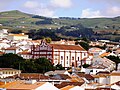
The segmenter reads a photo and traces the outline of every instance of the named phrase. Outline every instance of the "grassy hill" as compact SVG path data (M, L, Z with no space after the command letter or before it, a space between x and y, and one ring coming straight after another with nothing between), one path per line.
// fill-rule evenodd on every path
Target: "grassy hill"
M32 18L34 15L21 12L17 10L12 10L14 11L10 11L2 12L0 14L0 24L3 24L3 28L16 29L22 29L26 30L33 29L48 28L56 28L56 25L51 25L53 24L49 25L39 25L33 24L37 21L41 21L45 19Z
M0 30L2 28L8 28L10 30L21 30L25 32L26 31L33 29L38 30L40 29L55 30L62 27L66 27L63 29L68 33L72 34L72 31L75 34L81 30L81 32L85 33L87 31L82 31L87 29L84 28L91 28L94 32L96 34L90 37L105 39L109 39L113 40L117 38L118 41L120 38L120 16L112 18L79 18L65 17L55 18L51 18L29 14L16 10L14 10L12 11L0 12L0 24L2 24L2 26L0 26ZM82 26L83 26L82 29L79 28ZM77 25L81 25L81 26L77 26ZM73 31L77 30L76 31L76 32ZM62 35L61 33L60 35Z
M32 18L34 15L21 12L17 10L14 10L12 11L1 12L0 15L0 24L3 24L4 28L5 27L16 29L27 29L25 30L33 29L48 28L46 29L53 28L53 29L63 26L70 25L81 24L86 27L90 27L94 29L95 30L102 30L106 29L104 30L120 29L120 17L110 18L82 18L78 19L74 18L75 19L67 18L52 18L53 23L51 24L41 24L37 25L34 23L38 21L42 21L45 19L43 18Z

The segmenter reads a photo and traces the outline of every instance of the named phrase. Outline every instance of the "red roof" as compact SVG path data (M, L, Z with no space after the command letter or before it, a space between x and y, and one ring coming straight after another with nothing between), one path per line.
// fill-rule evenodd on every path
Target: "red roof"
M52 45L54 49L69 50L76 50L87 51L85 49L80 46L76 45L68 45L56 44L50 44L51 47Z
M9 68L0 68L0 71L5 70L15 70L17 69Z

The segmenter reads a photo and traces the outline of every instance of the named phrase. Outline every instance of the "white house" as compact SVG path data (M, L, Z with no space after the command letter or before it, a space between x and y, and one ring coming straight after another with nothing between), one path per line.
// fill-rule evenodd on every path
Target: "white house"
M89 66L89 67L85 69L85 73L88 74L96 74L101 71L107 71L107 67L106 67L101 64L102 65L98 64L100 65Z
M23 33L19 34L9 34L7 37L8 40L27 40L28 39L28 35L26 35Z
M94 57L92 61L92 66L96 66L94 65L98 66L96 65L100 66L100 65L104 67L106 67L106 71L110 71L109 72L114 70L116 67L116 66L115 62L111 61L111 60L106 58L105 56L104 58L97 56L99 57Z
M88 52L92 54L94 55L92 56L98 56L106 52L107 51L99 48L93 47L94 48L90 48Z
M6 37L8 34L7 29L3 29L1 30L0 31L0 38L6 38Z
M0 78L7 78L5 77L16 75L22 73L20 72L22 71L11 68L0 68Z
M120 81L120 71L113 71L110 75L110 84Z

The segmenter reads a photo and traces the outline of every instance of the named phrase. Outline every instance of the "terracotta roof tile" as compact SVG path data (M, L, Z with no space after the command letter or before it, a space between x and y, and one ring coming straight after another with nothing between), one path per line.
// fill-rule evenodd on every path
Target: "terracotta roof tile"
M33 79L37 80L44 79L48 79L57 80L54 78L50 78L52 77L47 76L37 73L21 73L20 76L17 75L12 78L19 78L23 80Z
M102 54L101 53L100 57L104 57L110 54L110 52L106 53L106 52Z
M74 87L73 85L69 85L67 86L60 89L61 90L68 90Z
M85 49L80 46L76 45L68 45L56 44L51 44L49 45L53 46L54 50L55 49L68 50L78 50L87 51Z
M63 82L60 84L56 84L55 86L60 89L61 88L62 88L69 85L77 86L81 86L84 82Z
M67 75L63 74L58 74L61 78L62 79L66 80L67 79L71 79L71 77Z
M76 74L80 77L84 77L88 80L93 80L95 78L91 75L89 74L79 73L81 74Z
M9 36L27 36L24 34L9 34Z
M2 50L16 50L18 48L16 47L11 47L7 48L2 48Z
M0 71L5 70L16 70L18 69L8 68L0 68Z
M17 53L19 54L24 55L31 55L31 52L25 51L21 52Z
M22 81L18 80L20 81L15 81L8 83L4 85L3 84L4 88L7 88L7 90L9 89L10 90L33 90L46 83L44 82L37 82L33 84L28 84L24 82L26 81ZM1 88L2 86L3 85L0 86Z

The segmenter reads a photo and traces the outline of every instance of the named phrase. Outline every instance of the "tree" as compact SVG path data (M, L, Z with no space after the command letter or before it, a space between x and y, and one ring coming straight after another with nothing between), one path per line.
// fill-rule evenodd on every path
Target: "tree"
M116 63L116 70L119 62L120 64L120 58L117 56L108 56L106 57Z
M0 67L3 68L12 68L19 69L19 63L25 62L24 61L24 59L16 54L8 53L10 54L5 54L2 56L0 56Z
M48 37L46 39L45 37L45 41L48 43L51 43L52 39Z
M81 66L83 66L83 68L86 68L90 66L89 64L85 64Z
M64 66L63 68L61 64L58 64L54 67L58 70L64 70Z
M8 53L10 54L5 54L1 56L0 57L0 67L3 68L10 68L19 69L23 71L21 72L34 73L44 73L48 71L54 70L55 69L53 65L50 61L51 60L49 60L45 58L34 59L30 59L26 60L16 54Z
M80 45L86 50L90 49L89 48L89 44L86 42L77 42L74 44L79 44Z
M53 64L50 62L51 61L45 58L38 58L40 59L36 59L34 62L37 68L37 72L44 73L48 71L54 70L54 68Z

